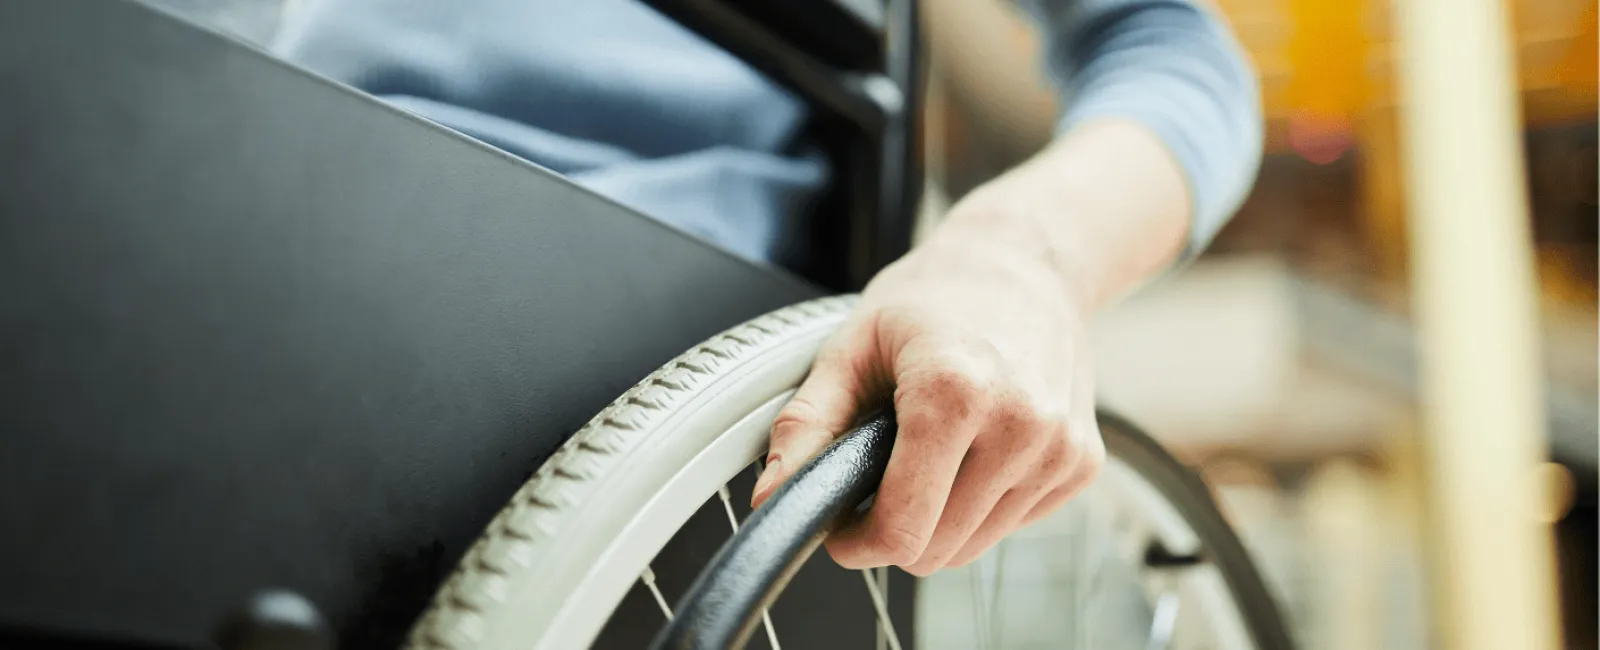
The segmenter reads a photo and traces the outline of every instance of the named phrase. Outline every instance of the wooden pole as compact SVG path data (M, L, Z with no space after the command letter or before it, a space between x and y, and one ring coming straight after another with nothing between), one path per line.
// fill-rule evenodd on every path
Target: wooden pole
M1423 430L1420 474L1430 524L1425 548L1431 562L1430 599L1435 637L1442 647L1460 650L1556 650L1559 641L1550 532L1533 518L1533 475L1546 443L1541 397L1536 300L1513 58L1506 7L1496 0L1396 0L1402 144L1411 236L1413 305L1420 338Z

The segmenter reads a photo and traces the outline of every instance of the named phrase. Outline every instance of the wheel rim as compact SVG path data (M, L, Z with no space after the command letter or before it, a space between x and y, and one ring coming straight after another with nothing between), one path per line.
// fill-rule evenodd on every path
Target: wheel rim
M565 443L514 496L463 559L408 637L408 649L586 648L639 573L615 581L617 561L601 561L610 553L619 559L657 550L705 500L677 504L660 499L660 488L686 474L684 468L713 446L723 450L703 460L716 465L717 486L737 473L734 457L747 464L765 447L765 428L745 425L760 408L771 414L805 374L819 344L847 314L852 298L829 298L793 306L731 329L684 354L623 395ZM627 508L584 509L589 503L627 503Z
M585 647L609 620L611 611L636 581L644 580L660 603L667 600L646 576L652 573L651 563L660 551L707 499L720 497L719 493L733 477L750 466L764 450L771 422L791 394L791 389L769 400L726 431L679 472L624 534L635 537L620 538L590 573L554 622L558 634L547 634L539 649Z
M594 419L545 464L494 522L441 592L410 638L410 648L548 649L588 647L636 581L643 581L665 614L669 600L651 581L651 560L708 500L719 498L733 528L738 526L725 484L749 466L764 449L770 423L804 375L819 344L846 315L850 301L831 299L781 310L712 339L651 376ZM1203 633L1214 648L1285 648L1250 632L1234 610L1236 584L1205 564L1145 582L1145 595L1163 612L1153 636L1163 637L1162 629ZM1137 521L1130 539L1158 540L1173 555L1193 554L1201 550L1199 529L1191 528L1163 491L1117 457L1116 450L1129 444L1108 434L1109 465L1095 489L1113 492L1115 508ZM878 586L873 573L863 572L866 587ZM880 613L885 598L872 594Z

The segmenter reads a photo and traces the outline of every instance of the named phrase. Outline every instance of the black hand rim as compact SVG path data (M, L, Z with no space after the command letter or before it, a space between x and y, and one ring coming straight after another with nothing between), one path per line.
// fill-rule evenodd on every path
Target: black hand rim
M838 439L781 485L720 549L685 594L673 618L649 646L656 650L743 648L761 618L761 612L767 609L828 533L871 495L881 481L895 439L896 425L891 413L873 416Z
M891 413L873 417L841 437L784 483L725 543L682 598L676 614L650 645L652 650L714 650L743 648L761 619L761 612L772 604L793 575L821 543L824 537L871 495L883 476L897 432ZM1291 650L1295 647L1278 607L1243 545L1221 513L1201 479L1169 453L1155 440L1124 417L1102 410L1097 413L1108 453L1133 467L1177 509L1201 540L1203 560L1215 563L1232 594L1257 650Z
M1198 475L1174 457L1156 440L1129 420L1115 413L1100 408L1097 417L1108 454L1129 465L1173 505L1200 540L1202 559L1215 565L1224 579L1257 650L1294 650L1295 646L1278 604L1243 544L1216 504L1208 487Z

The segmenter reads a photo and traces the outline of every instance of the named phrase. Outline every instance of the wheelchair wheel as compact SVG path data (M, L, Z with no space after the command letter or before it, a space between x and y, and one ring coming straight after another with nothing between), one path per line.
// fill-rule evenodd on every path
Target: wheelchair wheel
M672 599L657 582L651 562L702 508L725 514L723 526L736 530L740 523L727 485L738 477L753 477L752 466L764 451L770 423L806 373L820 343L846 317L853 299L837 296L795 305L735 327L690 350L626 392L576 433L518 491L460 563L411 632L407 647L419 649L544 650L588 647L614 626L661 628L672 615ZM1095 566L1122 566L1151 612L1148 628L1128 648L1288 649L1288 634L1256 570L1197 478L1121 419L1101 415L1109 460L1094 490L1105 498L1098 523L1108 550ZM881 569L858 582L878 620L878 647L898 649L905 622L889 621ZM816 634L817 626L762 620L756 638L776 649L788 631ZM630 594L648 593L656 610L651 621L617 609ZM1084 574L1090 597L1112 582L1099 569ZM695 590L718 579L711 574L696 581ZM1099 642L1090 646L1053 643L1050 647L1107 647Z

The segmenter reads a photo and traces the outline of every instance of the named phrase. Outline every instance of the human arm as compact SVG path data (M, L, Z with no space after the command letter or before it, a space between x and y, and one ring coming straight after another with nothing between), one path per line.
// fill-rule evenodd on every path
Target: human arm
M1233 40L1216 19L1188 2L1136 0L1041 1L1032 8L1051 35L1048 58L1068 97L1059 135L1045 150L961 199L926 243L883 271L865 289L855 314L825 346L806 381L775 422L768 469L752 498L757 502L873 404L892 400L901 428L872 512L861 522L830 537L828 551L844 567L899 565L918 575L969 562L1007 533L1056 509L1095 477L1104 455L1093 414L1093 382L1084 333L1092 312L1202 247L1244 195L1257 163L1261 131L1254 81Z

